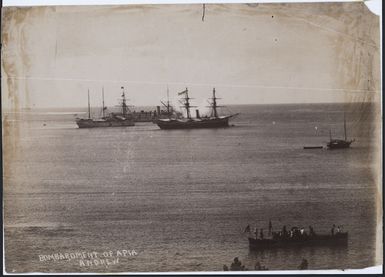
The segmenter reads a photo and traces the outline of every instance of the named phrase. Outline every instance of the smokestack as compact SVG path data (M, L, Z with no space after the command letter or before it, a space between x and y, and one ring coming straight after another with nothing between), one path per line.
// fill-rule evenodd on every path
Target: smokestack
M200 118L199 110L197 108L196 111L196 118Z
M160 114L160 106L156 106L157 115L159 116Z

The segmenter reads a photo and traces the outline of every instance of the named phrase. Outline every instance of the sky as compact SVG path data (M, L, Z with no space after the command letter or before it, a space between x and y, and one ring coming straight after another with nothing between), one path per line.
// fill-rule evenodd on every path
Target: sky
M2 21L3 47L2 67L3 107L17 108L26 107L83 107L87 105L87 91L90 91L91 105L101 105L101 93L104 88L106 106L117 105L123 85L131 106L157 105L166 98L168 88L171 100L177 104L177 93L187 87L195 105L205 106L214 86L222 104L313 103L328 102L378 101L380 81L380 48L379 17L371 13L363 3L314 3L305 4L206 4L204 20L202 20L202 5L144 5L114 6L64 6L58 7L4 8Z

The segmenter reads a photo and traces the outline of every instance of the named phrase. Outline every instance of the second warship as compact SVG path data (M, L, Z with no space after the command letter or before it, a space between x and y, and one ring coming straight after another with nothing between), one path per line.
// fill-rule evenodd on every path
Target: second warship
M102 113L102 117L97 119L91 118L90 104L89 91L88 94L88 118L85 119L79 118L76 119L76 123L79 128L85 128L108 127L123 127L134 126L135 124L134 120L131 113L130 113L127 105L125 96L124 87L121 87L122 91L121 109L121 113L110 113L106 116L105 113L106 108L104 105L104 89L103 92L103 100Z
M183 91L178 93L179 96L184 94L183 103L182 101L183 106L182 107L186 110L187 118L168 118L158 119L154 122L162 129L185 129L208 128L219 128L228 127L230 119L238 114L234 114L223 116L219 116L217 110L218 106L216 100L218 99L215 94L215 87L213 90L213 95L211 99L212 100L210 104L211 112L210 116L205 116L201 117L198 110L196 110L196 118L192 118L190 110L191 106L189 100L191 99L188 94L188 90L187 88Z

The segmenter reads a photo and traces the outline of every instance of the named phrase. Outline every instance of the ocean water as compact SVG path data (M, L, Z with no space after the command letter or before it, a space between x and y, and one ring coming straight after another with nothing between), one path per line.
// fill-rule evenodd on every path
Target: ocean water
M78 129L73 119L84 110L74 109L27 111L5 115L5 124L10 132L4 132L5 150L4 183L5 264L7 272L111 272L176 271L221 271L225 263L228 267L236 256L247 268L252 269L257 261L271 270L292 270L297 268L303 258L308 259L309 269L335 269L362 268L375 265L376 205L376 183L375 162L376 144L374 116L378 111L372 104L310 104L306 105L250 105L230 107L232 111L241 113L231 123L231 128L199 130L161 130L153 123L138 123L135 127ZM341 225L350 234L347 247L308 247L255 251L249 250L247 236L242 230L247 226L264 228L266 235L269 219L277 231L284 226L313 226L317 233L329 233L332 224ZM346 114L348 137L356 140L350 149L334 150L319 149L303 150L306 145L327 145L330 128L334 137L342 137L344 112ZM70 253L97 252L97 260L83 257L71 258ZM63 258L48 260L47 255L55 255ZM124 250L131 251L131 255L118 255Z

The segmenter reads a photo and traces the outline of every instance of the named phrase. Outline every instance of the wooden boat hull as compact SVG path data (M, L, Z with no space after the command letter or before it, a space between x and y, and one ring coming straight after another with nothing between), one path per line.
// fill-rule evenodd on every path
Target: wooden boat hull
M249 245L250 249L264 249L284 247L312 246L322 246L347 245L348 239L348 232L344 233L341 233L333 235L320 235L310 236L293 239L294 238L280 239L261 239L249 238Z
M337 140L333 140L327 143L327 147L330 149L336 149L349 148L353 141Z
M156 124L162 129L187 129L210 128L221 128L228 127L229 125L229 120L231 116L227 116L227 117L201 119L183 120L164 120L160 119L155 121Z

